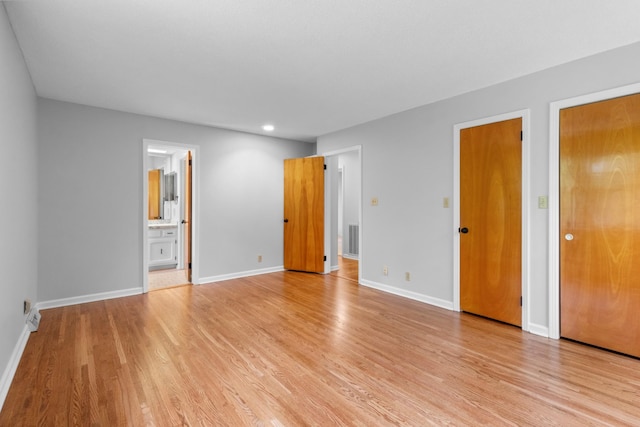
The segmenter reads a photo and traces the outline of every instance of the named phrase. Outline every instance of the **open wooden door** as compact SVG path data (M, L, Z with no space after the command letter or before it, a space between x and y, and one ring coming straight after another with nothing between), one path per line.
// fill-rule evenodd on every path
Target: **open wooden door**
M183 221L184 227L184 267L186 271L188 281L192 282L192 252L191 248L192 224L192 152L188 150L185 160L184 206L184 217Z
M288 159L284 160L284 268L288 270L323 273L325 256L324 247L324 157L309 157L311 158Z
M640 323L638 315L640 308L640 94L636 94L560 110L560 292L561 336L593 345L640 357Z
M521 260L522 256L522 140L522 118L508 120L464 129L460 133L460 294L461 310L518 326L522 325L521 293L522 289Z

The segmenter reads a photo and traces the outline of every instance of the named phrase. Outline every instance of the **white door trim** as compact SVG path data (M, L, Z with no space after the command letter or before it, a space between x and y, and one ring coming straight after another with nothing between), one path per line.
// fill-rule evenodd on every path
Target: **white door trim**
M173 142L149 139L142 139L142 185L143 189L141 226L142 236L142 285L144 294L148 292L148 279L149 257L148 238L147 234L148 226L148 154L147 152L149 145L175 147L192 152L192 225L191 229L192 237L191 241L192 249L192 284L196 285L200 283L199 270L199 205L199 146L182 144Z
M550 143L549 156L549 252L549 299L548 303L549 311L549 338L560 339L560 255L559 242L560 200L560 182L559 169L560 165L559 150L559 133L560 127L559 118L560 110L567 108L633 94L640 93L640 83L630 85L580 96L553 102L550 103L550 132L549 139Z
M530 322L529 291L530 276L529 271L530 261L529 257L530 249L530 222L529 218L530 188L530 109L516 111L479 119L454 125L453 131L454 149L453 182L454 180L453 209L453 306L454 311L460 311L460 238L458 230L460 223L460 133L462 129L518 118L522 119L523 138L522 143L522 205L521 209L522 215L522 260L521 264L522 284L522 330L528 331Z

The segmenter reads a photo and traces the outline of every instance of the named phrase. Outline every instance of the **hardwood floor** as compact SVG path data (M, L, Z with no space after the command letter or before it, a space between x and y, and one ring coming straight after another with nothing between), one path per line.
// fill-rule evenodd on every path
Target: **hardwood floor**
M338 270L331 272L331 275L342 278L352 280L358 282L358 267L359 261L354 259L346 258L338 255Z
M566 341L549 340L522 331L518 328L466 314L452 312L357 285L354 281L330 275L281 272L206 285L171 288L142 295L42 311L40 330L31 335L0 416L0 425L89 426L267 425L274 426L327 425L377 426L382 425L640 425L640 360Z

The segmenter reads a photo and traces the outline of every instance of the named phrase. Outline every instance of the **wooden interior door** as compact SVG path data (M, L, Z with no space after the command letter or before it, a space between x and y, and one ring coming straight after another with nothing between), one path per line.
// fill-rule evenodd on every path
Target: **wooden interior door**
M640 223L640 94L618 98L560 110L560 292L561 336L597 346L640 357Z
M324 273L324 157L308 157L310 158L288 159L284 160L284 269L291 270Z
M184 227L184 267L186 271L188 283L192 281L192 243L191 239L192 233L192 155L191 151L188 151L185 160L185 172L184 195L184 217L183 221Z
M522 324L521 296L522 210L521 206L522 178L522 118L518 118L460 130L460 301L462 310L518 326Z
M148 170L148 219L161 219L161 197L160 192L161 188L160 183L160 176L161 170L157 169L158 170Z

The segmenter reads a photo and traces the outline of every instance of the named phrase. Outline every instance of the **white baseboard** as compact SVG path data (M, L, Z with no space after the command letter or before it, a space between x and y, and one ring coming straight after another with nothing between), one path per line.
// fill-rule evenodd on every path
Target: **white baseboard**
M400 296L426 303L438 307L453 311L453 302L440 299L409 291L394 287L371 281L365 279L361 279L359 284L389 293Z
M340 255L344 258L350 259L353 260L359 260L359 255L355 254L342 253L344 254Z
M284 266L277 266L268 268L252 270L241 272L227 274L215 276L203 277L199 278L198 282L201 284L211 283L228 280L246 277L258 275L271 273L284 271Z
M84 303L104 300L129 296L143 294L143 288L141 287L108 292L92 294L81 296L39 302L35 305L39 309L44 309L60 307Z
M400 296L415 300L446 309L454 311L453 304L452 302L431 297L420 294L371 281L361 279L360 284L379 290ZM543 337L549 337L549 329L547 326L530 323L529 324L528 332Z
M529 323L529 332L533 334L548 338L549 336L549 328L546 326L536 324L532 323Z
M1 410L7 395L21 358L29 338L30 332L26 324L25 325L11 355L9 362L4 371L0 380L0 410Z

